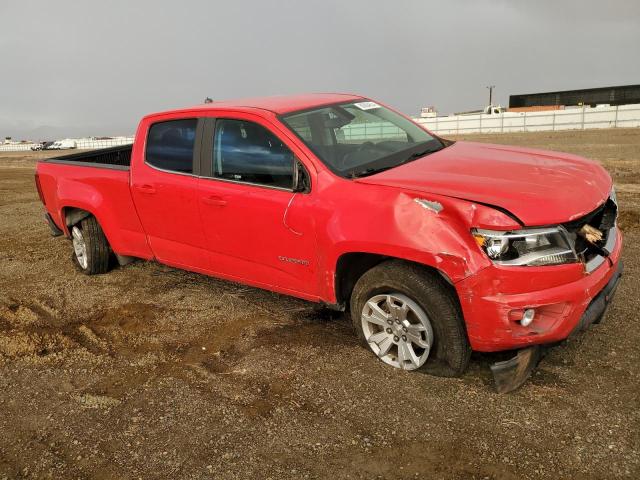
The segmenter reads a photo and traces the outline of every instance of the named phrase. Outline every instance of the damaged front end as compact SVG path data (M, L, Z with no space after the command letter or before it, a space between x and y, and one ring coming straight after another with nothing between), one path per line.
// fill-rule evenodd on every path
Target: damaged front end
M494 380L496 391L500 393L507 393L516 390L524 384L544 356L551 345L535 345L518 350L516 355L511 359L494 363L490 367ZM588 329L591 325L600 323L605 314L607 309L613 298L623 274L623 263L621 259L614 274L606 285L591 301L581 317L579 322L571 333L570 337L574 336L580 332Z
M617 206L613 190L611 196L599 207L591 213L569 222L554 226L525 228L510 231L479 229L472 229L473 236L478 244L494 264L504 266L546 266L576 263L583 263L588 274L600 266L614 249L617 233L616 221L617 215Z
M508 360L494 363L490 367L494 380L495 388L498 393L507 393L516 390L524 384L540 361L542 354L542 347L537 345L519 350L515 356Z
M616 222L618 211L615 193L613 190L607 201L591 213L570 222L562 224L574 243L574 250L578 258L585 266L586 273L590 273L600 266L611 253L615 245L617 230Z
M512 392L524 384L551 345L560 341L601 321L622 276L622 261L612 257L619 234L616 224L618 209L614 190L601 206L586 215L554 227L526 229L508 232L473 231L477 242L495 264L511 266L535 266L579 263L583 265L586 284L590 284L586 279L607 261L609 269L614 269L613 274L605 274L602 269L596 278L606 275L609 281L594 291L585 290L585 296L594 295L579 314L579 319L571 320L571 326L562 337L550 338L546 341L538 337L545 333L543 325L537 323L541 314L544 318L545 310L552 312L553 304L558 303L557 312L548 318L550 326L556 325L560 328L553 318L562 318L572 308L570 303L563 303L553 299L549 305L541 298L532 299L530 306L523 307L517 321L518 327L529 327L534 335L531 339L533 344L522 347L510 360L497 362L490 366L495 382L496 390L500 393Z

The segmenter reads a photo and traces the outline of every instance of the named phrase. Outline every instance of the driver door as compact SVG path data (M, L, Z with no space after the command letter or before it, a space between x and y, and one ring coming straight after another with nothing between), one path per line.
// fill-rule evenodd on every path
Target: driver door
M218 275L251 284L311 298L317 295L317 265L314 217L307 214L313 201L313 192L293 192L294 162L299 162L291 148L258 117L236 113L222 118L210 118L204 132L201 166L203 174L198 191L200 212L210 264L210 269Z

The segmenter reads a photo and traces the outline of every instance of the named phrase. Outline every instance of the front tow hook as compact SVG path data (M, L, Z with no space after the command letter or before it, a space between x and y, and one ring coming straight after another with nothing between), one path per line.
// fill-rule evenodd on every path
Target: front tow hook
M524 384L531 374L533 370L538 364L542 356L541 347L537 345L518 350L516 356L508 360L494 363L490 367L495 382L495 386L498 393L506 393L514 391Z

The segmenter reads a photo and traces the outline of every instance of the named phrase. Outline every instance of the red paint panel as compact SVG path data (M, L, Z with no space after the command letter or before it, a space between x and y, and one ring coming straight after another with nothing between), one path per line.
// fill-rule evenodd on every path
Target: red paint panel
M526 225L535 226L563 223L582 216L598 207L607 197L612 185L611 178L601 165L574 155L540 150L466 142L456 142L453 146L404 165L358 181L363 183L392 186L398 188L455 197L500 207L512 213Z
M586 274L581 264L551 267L525 267L520 271L491 267L455 285L459 296L472 349L479 351L497 351L521 348L530 345L556 342L565 338L573 331L592 299L604 288L616 271L622 247L622 235L618 232L616 248L608 260L590 274ZM534 307L543 317L534 321L528 329L514 322L514 310L522 310Z
M621 236L610 260L588 276L579 264L550 267L501 267L493 264L475 243L470 229L515 230L527 226L563 223L587 214L605 201L611 188L611 179L600 165L570 154L465 142L459 142L434 154L372 176L356 180L337 177L276 117L279 113L360 98L337 93L216 103L144 117L137 131L130 171L41 162L37 166L38 183L46 209L59 227L64 229L63 208L83 208L96 216L116 253L149 259L154 257L166 264L312 300L336 303L336 266L341 255L357 252L377 254L416 262L437 269L455 286L474 350L495 351L560 340L572 331L590 301L611 278L621 250ZM145 137L150 123L193 116L240 118L260 123L282 139L304 165L311 178L311 192L302 194L155 170L144 164ZM537 307L540 316L529 329L516 322L525 308Z
M148 246L146 236L138 217L130 192L128 171L40 162L37 167L40 184L46 201L46 208L58 227L66 231L63 216L63 208L80 208L93 214L99 221L114 251L120 254L149 259L153 256Z

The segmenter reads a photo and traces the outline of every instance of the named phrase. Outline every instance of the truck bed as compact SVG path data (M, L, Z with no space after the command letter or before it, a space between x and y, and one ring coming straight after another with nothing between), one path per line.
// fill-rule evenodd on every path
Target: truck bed
M40 161L48 163L57 163L91 167L108 168L122 170L129 170L131 159L132 145L124 145L115 147L93 150L54 157Z
M57 228L64 231L67 224L66 217L69 210L77 209L87 211L96 217L103 228L113 251L121 255L150 259L152 255L149 249L145 233L139 220L130 190L130 161L132 145L82 152L39 161L36 168L36 182L48 214Z

